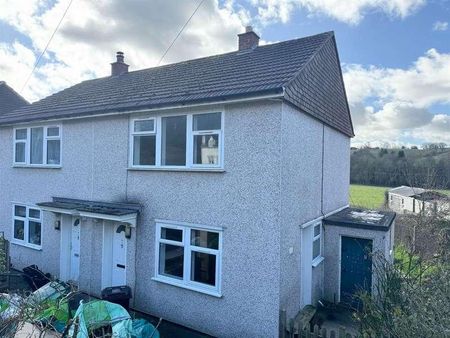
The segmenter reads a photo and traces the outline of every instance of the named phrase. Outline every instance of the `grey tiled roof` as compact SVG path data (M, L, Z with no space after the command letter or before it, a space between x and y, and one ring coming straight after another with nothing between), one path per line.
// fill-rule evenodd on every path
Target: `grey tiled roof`
M9 113L14 110L25 105L29 104L24 98L17 93L3 81L0 81L0 116Z
M232 99L252 97L269 94L284 94L284 99L309 114L349 136L353 136L353 129L347 104L333 32L327 32L321 34L259 47L249 51L239 51L136 71L122 75L89 80L73 86L30 105L0 117L0 125L11 124L41 120L88 116L115 112L210 102L220 102Z
M413 195L424 193L426 190L422 188L405 186L401 186L389 190L389 192L399 195L407 197L415 196Z

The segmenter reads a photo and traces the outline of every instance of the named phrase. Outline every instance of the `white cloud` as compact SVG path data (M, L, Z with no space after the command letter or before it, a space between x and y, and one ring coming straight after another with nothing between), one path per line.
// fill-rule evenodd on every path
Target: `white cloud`
M423 141L434 142L449 141L450 133L450 116L443 114L433 115L428 109L435 104L448 105L450 111L450 54L440 53L434 49L430 49L407 69L393 68L382 68L373 66L365 67L358 65L344 65L344 78L356 133L355 143L376 142L393 142L400 143L406 139L413 138Z
M90 78L110 75L110 62L114 61L116 51L123 51L131 70L146 68L155 66L164 51L198 4L197 0L183 1L171 0L137 1L78 0L74 2L47 52L23 93L26 98L33 101L68 86ZM31 40L32 45L28 47L18 42L0 45L0 54L3 60L8 60L8 67L3 61L2 78L17 90L21 88L34 63L34 58L42 51L68 4L68 0L60 0L51 6L47 0L0 0L0 19ZM179 39L164 59L162 64L230 51L237 48L237 34L243 31L243 27L249 20L249 14L243 7L233 6L233 1L229 0L222 4L217 0L210 0L204 2ZM22 55L26 55L27 59L22 59Z
M436 114L430 123L412 131L412 136L421 139L426 140L430 140L433 142L442 142L450 144L450 115L440 114Z
M40 64L31 78L23 94L30 100L35 100L86 79L109 75L110 65L117 50L123 50L131 70L155 66L160 57L199 2L195 0L186 1L170 0L138 1L76 0ZM354 65L344 65L344 75L356 133L355 143L377 140L381 142L401 142L407 137L431 141L448 141L450 117L444 114L432 115L428 108L437 103L450 105L450 55L431 49L407 69ZM0 43L0 74L15 90L20 90L25 80L68 4L68 0L60 0L54 4L46 0L0 0L0 20L9 25L31 41L31 45L16 41L12 43ZM162 63L167 63L234 50L237 46L236 34L243 31L243 26L251 21L249 11L232 0L207 0ZM293 10L302 8L313 14L323 14L351 24L357 24L368 11L381 11L391 16L405 17L424 4L424 0L351 0L347 1L333 0L249 0L258 10L257 24L273 21L288 21Z
M383 130L388 129L408 129L421 127L427 124L432 120L433 116L427 109L422 108L418 108L410 103L393 101L385 104L381 110L372 114L372 127Z
M426 0L348 0L344 1L340 0L250 0L253 5L258 9L258 19L264 24L280 21L286 23L290 18L292 12L297 9L303 9L312 15L324 15L346 23L354 25L359 23L368 12L375 11L382 12L391 17L398 17L403 18L411 14L416 10L425 4Z
M433 28L434 31L446 31L448 28L448 22L447 22L438 21L434 23Z

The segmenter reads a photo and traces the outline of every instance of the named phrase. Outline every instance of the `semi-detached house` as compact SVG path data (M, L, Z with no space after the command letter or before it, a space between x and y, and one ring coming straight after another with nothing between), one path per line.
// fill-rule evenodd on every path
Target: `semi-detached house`
M33 264L63 280L72 281L82 290L98 296L104 287L127 284L133 291L132 307L213 335L224 337L273 337L278 335L280 310L284 309L291 318L304 306L322 298L339 302L355 283L339 265L347 238L366 238L369 247L389 253L392 214L381 214L375 225L371 221L348 224L348 218L361 216L348 208L350 141L353 131L333 32L258 47L259 36L249 29L239 36L239 48L235 52L130 72L122 54L118 52L110 76L82 82L36 102L0 116L0 231L4 231L11 242L11 262L18 268ZM357 267L368 262L362 259L345 263ZM372 279L362 267L361 280ZM354 247L354 257L363 257Z

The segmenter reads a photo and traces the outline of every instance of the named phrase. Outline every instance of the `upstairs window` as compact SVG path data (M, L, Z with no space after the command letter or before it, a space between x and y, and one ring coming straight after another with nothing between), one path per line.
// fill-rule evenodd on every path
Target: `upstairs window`
M37 127L19 128L14 130L14 164L18 165L39 166L59 166L61 163L61 130L60 126L41 126Z
M156 123L155 119L148 119L144 120L135 120L133 123L132 135L133 149L133 165L155 165L156 153Z
M201 114L193 116L193 164L198 165L215 166L219 165L219 144L221 141L221 113L212 113L210 114Z
M41 210L33 207L29 207L24 205L13 205L13 241L17 244L28 246L35 248L40 248L42 239L42 214Z
M142 168L222 168L223 131L222 112L160 116L145 119L135 119L131 121L131 134L130 138L131 148L131 154L130 163L132 167Z

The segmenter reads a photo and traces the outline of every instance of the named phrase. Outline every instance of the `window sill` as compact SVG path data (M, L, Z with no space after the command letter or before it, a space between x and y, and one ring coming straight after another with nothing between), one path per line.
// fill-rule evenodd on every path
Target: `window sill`
M163 171L184 172L206 172L219 173L223 173L226 171L222 168L205 168L193 167L189 168L185 167L172 167L174 168L168 167L128 167L127 170L132 171Z
M19 164L15 164L11 167L16 168L22 168L39 169L60 169L63 167L60 165L33 165Z
M166 278L158 276L156 277L152 277L152 280L158 282L182 288L201 293L218 298L222 298L222 294L216 291L208 290L200 288L194 286L176 282L169 278Z
M22 242L18 240L13 239L12 241L11 239L11 244L15 244L16 245L21 246L32 249L38 251L42 251L42 247L40 246L35 245Z
M324 257L322 256L320 256L313 260L312 265L313 269L314 268L318 266L324 261Z

